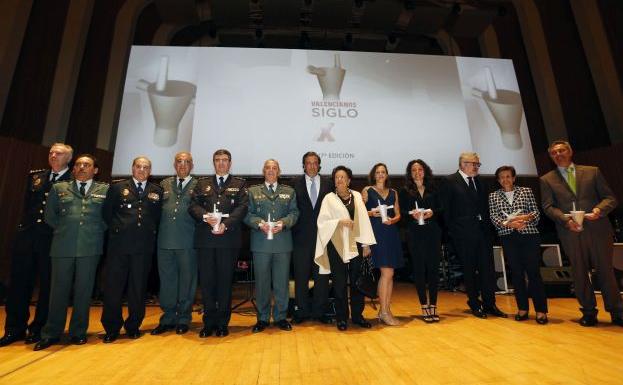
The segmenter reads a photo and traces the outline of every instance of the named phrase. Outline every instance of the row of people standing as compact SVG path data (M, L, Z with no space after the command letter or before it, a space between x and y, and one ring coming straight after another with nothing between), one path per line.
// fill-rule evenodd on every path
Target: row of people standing
M144 156L134 159L131 179L110 186L93 181L98 168L95 159L87 154L77 157L73 171L75 181L67 181L71 147L55 143L48 156L52 170L34 172L30 174L24 219L20 225L30 237L23 242L30 263L47 252L37 249L51 245L53 294L49 302L54 314L42 323L45 305L41 300L33 323L27 327L28 301L33 284L27 264L14 260L3 345L25 338L40 350L58 341L63 328L72 280L78 289L69 330L74 344L85 344L88 321L88 302L107 227L109 234L102 322L106 330L104 342L116 341L122 326L130 338L138 338L145 311L143 300L153 247L157 243L163 314L154 335L175 329L178 334L187 333L197 280L195 271L199 269L205 313L200 337L228 335L234 265L240 248L242 222L251 227L259 312L253 332L260 332L269 325L271 288L275 297L274 323L284 330L292 329L286 315L290 254L293 250L296 299L295 324L315 317L323 322L330 272L337 287L338 329L346 330L349 317L346 281L356 282L363 256L372 255L373 264L382 271L378 288L381 305L379 319L392 326L399 323L390 310L393 270L403 263L396 223L403 217L408 221L408 243L424 319L428 322L439 321L436 305L441 230L436 219L442 213L456 250L464 265L468 304L474 315L485 318L487 314L505 317L495 304L491 243L487 228L490 218L498 230L513 270L519 311L516 320L527 319L527 291L534 297L538 323L547 323L547 308L538 270L538 257L512 257L521 248L535 256L539 237L534 235L539 212L530 189L515 188L513 167L500 168L495 174L503 189L486 196L488 190L478 176L479 159L476 153L465 153L459 157L459 170L445 179L442 189L432 185L432 172L422 159L409 162L405 186L399 193L389 188L387 166L377 163L370 172L370 185L360 194L348 188L353 173L343 165L334 169L332 182L319 177L320 157L311 151L303 156L304 175L295 180L294 188L278 183L279 165L275 159L264 162L264 183L247 189L244 180L228 175L232 156L226 149L214 153L215 176L198 180L192 177L192 156L188 153L178 153L173 164L177 175L162 181L160 187L148 182L152 164ZM589 170L597 193L581 205L593 207L586 220L602 223L605 215L617 205L607 185L596 169L579 166L580 176ZM620 296L610 293L612 266L600 259L598 273L605 284L607 307L615 324L621 324ZM595 305L580 274L575 274L576 284L582 284L580 301L588 305L581 323L590 326L596 322ZM363 317L363 295L351 289L351 320L362 328L371 326ZM561 236L566 253L577 252L571 264L582 267L595 256L576 250ZM549 190L543 202L547 214L557 220L561 211ZM566 150L570 162L571 147L565 141L550 148L555 164ZM130 317L121 318L121 299L127 282ZM307 296L310 276L315 280L314 301ZM563 215L565 229L579 233L573 222ZM391 207L386 220L381 222L380 206ZM502 217L517 206L526 214ZM542 177L542 189L547 193L551 175ZM341 241L344 227L349 229L348 245ZM580 242L588 243L586 232L580 234ZM526 272L531 285L522 288ZM589 252L602 254L603 247ZM566 186L572 186L567 171ZM45 286L40 296L45 299Z

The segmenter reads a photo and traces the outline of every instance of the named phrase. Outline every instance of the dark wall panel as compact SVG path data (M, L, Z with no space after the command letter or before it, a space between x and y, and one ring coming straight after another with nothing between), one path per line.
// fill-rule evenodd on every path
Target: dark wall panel
M138 19L135 31L134 40L133 45L150 45L152 44L155 33L162 23L162 22L155 3L150 3L141 13Z
M618 75L621 87L623 88L623 1L619 0L598 0L598 2L604 26L610 45Z
M552 67L558 89L568 134L569 140L576 150L586 150L610 145L610 138L596 92L593 80L570 4L568 0L535 0L542 22L550 57Z
M40 144L43 135L59 50L64 29L69 0L56 0L54 1L34 1L8 97L3 118L0 127L0 135L16 138Z
M71 145L79 152L95 152L101 109L112 42L116 17L125 0L96 0L94 7L92 21L89 29L83 58L77 83L68 129L66 142Z

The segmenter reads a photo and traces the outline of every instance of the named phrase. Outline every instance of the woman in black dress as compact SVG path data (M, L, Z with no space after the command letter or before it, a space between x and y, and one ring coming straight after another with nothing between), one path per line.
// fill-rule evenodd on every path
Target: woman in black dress
M433 176L430 167L421 159L409 161L406 169L405 180L405 186L401 189L399 197L400 207L403 218L407 221L407 241L413 268L413 276L421 305L424 321L428 323L440 321L437 310L437 299L439 276L441 238L442 232L437 219L440 215L441 207L439 193L432 180Z

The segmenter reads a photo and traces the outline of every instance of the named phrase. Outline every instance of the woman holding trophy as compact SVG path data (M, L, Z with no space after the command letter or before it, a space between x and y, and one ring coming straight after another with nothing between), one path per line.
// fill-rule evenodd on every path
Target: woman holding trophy
M508 260L512 270L512 281L514 286L518 312L515 316L515 320L522 321L529 319L528 312L529 307L528 294L532 297L538 325L548 323L547 312L547 302L543 283L540 273L540 239L537 227L540 216L534 196L530 188L515 186L516 172L513 166L501 166L495 172L496 178L501 188L490 194L489 199L490 216L500 238L504 254ZM528 280L528 284L526 288L526 275Z
M319 266L319 274L332 274L335 299L337 330L344 331L348 326L347 321L349 317L347 281L347 276L351 282L350 299L350 315L353 323L363 328L370 328L371 324L363 317L364 303L364 295L355 288L355 283L360 275L363 257L370 257L370 245L377 243L360 193L349 189L349 185L352 178L352 171L344 166L338 166L332 171L332 176L336 190L326 195L323 200L317 222L318 227L315 256L315 261Z
M440 320L437 310L437 298L439 278L440 254L442 231L437 219L440 215L441 203L438 190L433 182L433 176L431 168L421 159L409 161L406 169L404 186L400 191L400 204L401 212L407 223L407 243L411 257L413 277L421 306L424 321L428 323L436 322Z
M369 180L370 186L365 187L362 192L362 196L365 203L377 243L372 246L371 253L374 266L380 270L381 274L378 284L378 291L380 306L378 317L380 321L390 326L396 326L400 324L399 320L394 317L390 309L390 305L393 288L393 281L394 269L402 267L404 263L402 248L397 225L401 218L397 191L389 187L389 177L386 165L378 162L371 170L369 174Z

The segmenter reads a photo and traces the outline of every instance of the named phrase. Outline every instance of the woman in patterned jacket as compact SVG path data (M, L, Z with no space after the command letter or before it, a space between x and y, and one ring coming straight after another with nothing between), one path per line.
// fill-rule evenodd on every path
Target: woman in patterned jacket
M543 283L540 273L540 238L537 226L540 216L532 190L526 187L515 186L516 170L511 166L501 166L495 171L496 178L501 188L491 193L489 197L490 217L500 237L504 254L508 260L512 271L512 277L518 309L515 320L520 321L528 320L528 293L533 299L533 303L536 313L536 323L541 324L547 324L547 301ZM526 275L528 283L526 288Z

